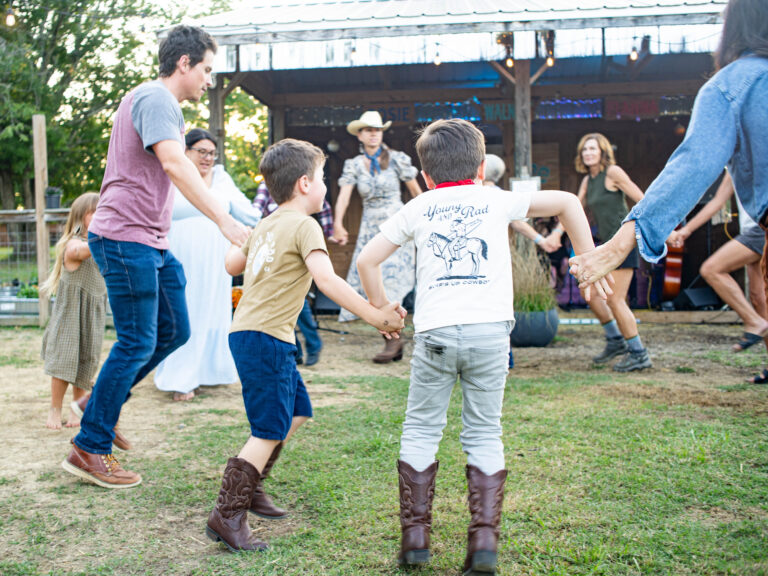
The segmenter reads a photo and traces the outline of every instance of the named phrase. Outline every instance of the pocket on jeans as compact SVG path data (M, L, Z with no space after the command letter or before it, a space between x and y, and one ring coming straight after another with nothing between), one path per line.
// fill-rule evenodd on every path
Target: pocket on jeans
M508 346L499 345L491 347L472 347L468 349L468 364L467 369L462 371L463 379L484 390L494 390L504 387L508 370Z
M446 358L447 350L445 346L432 342L426 338L416 336L414 339L414 349L413 360L411 369L412 373L412 379L420 383L431 383L439 381L444 378L446 363Z

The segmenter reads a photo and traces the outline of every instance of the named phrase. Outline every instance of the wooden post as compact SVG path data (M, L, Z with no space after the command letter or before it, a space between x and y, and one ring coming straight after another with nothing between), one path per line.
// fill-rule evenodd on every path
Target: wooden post
M217 150L220 161L226 168L225 147L224 110L224 88L222 85L222 78L219 77L215 86L209 88L208 93L209 103L208 101L209 113L209 130L217 141Z
M530 64L530 60L517 60L515 64L515 140L514 152L515 162L514 175L518 178L532 174L532 146Z
M284 106L271 106L269 109L269 116L270 120L269 125L269 143L272 144L285 138L286 119L285 108Z
M33 132L33 143L35 190L35 206L38 282L38 287L47 279L49 266L49 236L45 218L45 193L48 186L47 153L46 120L44 115L36 114L32 116ZM39 295L38 307L39 325L44 328L48 320L49 312L49 300L48 296Z

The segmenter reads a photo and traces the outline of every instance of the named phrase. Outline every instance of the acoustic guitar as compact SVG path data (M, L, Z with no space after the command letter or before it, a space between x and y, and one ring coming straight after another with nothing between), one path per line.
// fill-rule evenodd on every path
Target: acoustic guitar
M674 247L668 244L667 247L668 250L665 262L665 267L662 294L662 301L674 300L679 295L681 288L682 264L683 258L684 246Z

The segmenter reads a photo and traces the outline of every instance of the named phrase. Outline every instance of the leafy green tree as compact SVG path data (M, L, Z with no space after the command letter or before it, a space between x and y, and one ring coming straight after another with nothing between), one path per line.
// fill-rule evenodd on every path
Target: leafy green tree
M47 124L49 183L64 189L65 198L72 198L87 190L98 190L102 178L113 114L121 98L134 86L153 75L154 70L152 54L143 39L143 23L152 15L151 6L144 0L42 0L35 2L15 2L18 23L12 28L0 27L0 196L4 210L23 203L31 208L30 180L33 176L31 117L37 113L45 114Z

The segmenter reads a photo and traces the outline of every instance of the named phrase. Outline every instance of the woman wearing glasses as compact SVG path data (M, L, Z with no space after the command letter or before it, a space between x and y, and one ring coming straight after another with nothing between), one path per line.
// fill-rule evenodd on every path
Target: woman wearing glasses
M185 401L194 397L194 392L199 386L225 384L237 382L237 373L228 346L228 334L231 321L231 277L225 273L224 259L230 244L215 225L200 212L176 189L171 228L169 235L170 250L182 264L187 281L186 294L191 330L190 339L170 355L158 366L154 380L158 389L174 393L174 401ZM261 219L261 212L251 207L250 201L237 187L222 165L215 163L217 156L216 140L208 131L193 128L186 136L186 154L195 165L213 196L228 207L232 216L247 226L253 226Z

